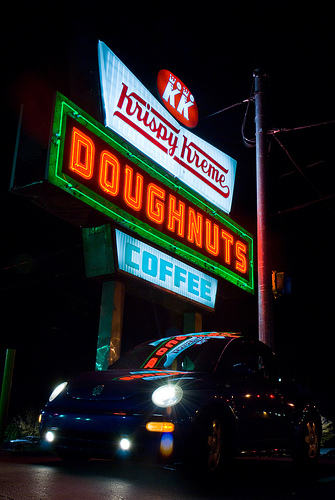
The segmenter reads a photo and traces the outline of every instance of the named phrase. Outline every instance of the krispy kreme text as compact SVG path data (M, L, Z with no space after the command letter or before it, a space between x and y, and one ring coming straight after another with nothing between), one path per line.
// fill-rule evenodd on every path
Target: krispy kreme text
M169 121L165 118L147 102L137 94L129 90L127 86L123 83L121 92L114 115L124 121L158 148L171 157L178 163L191 172L203 182L207 184L225 198L229 197L230 189L225 178L229 170L221 165L205 151L192 141Z

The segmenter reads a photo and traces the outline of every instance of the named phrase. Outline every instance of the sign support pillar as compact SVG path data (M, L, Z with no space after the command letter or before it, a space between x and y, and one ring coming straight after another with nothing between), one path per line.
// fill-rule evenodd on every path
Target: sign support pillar
M202 330L202 314L198 312L192 312L188 313L184 313L184 319L183 332L184 334L196 332L201 332Z
M118 281L105 281L102 286L102 291L101 306L98 337L96 356L96 370L106 370L110 364L116 361L120 357L123 319L124 300L125 290L125 285Z
M0 401L0 445L3 443L5 432L7 420L8 410L13 377L14 365L16 350L14 349L7 349L5 363L3 378L1 394Z
M257 251L258 273L258 316L259 340L263 342L274 349L273 328L272 303L273 299L272 294L272 280L268 234L267 186L266 180L267 176L267 158L268 154L267 133L265 114L265 96L267 85L267 75L263 72L259 70L254 70L255 86L255 117L256 139L256 179L257 201Z

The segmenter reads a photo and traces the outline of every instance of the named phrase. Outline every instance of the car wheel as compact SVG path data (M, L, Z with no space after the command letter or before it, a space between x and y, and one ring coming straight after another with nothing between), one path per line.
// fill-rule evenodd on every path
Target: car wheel
M207 442L209 449L209 451L207 463L209 471L218 471L223 460L223 427L220 419L215 417L212 421L211 426L209 433Z
M313 418L313 416L309 416L302 421L302 425L298 436L294 454L294 458L296 462L300 465L312 465L318 462L320 454L321 432L321 424L318 418Z
M199 415L197 425L193 430L185 447L184 464L194 473L195 468L201 474L208 474L213 477L225 467L231 463L233 456L233 430L229 423L229 419L225 417L223 413L211 408L202 411Z

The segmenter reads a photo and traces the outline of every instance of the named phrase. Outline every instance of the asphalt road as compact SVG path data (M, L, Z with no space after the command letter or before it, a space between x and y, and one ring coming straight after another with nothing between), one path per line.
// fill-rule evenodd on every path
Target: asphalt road
M119 500L135 499L140 500L176 500L225 499L229 500L250 499L264 500L287 499L321 500L335 498L335 459L322 459L314 472L304 473L298 472L290 460L286 459L269 460L265 459L236 459L226 474L215 482L208 481L191 472L187 474L181 468L165 468L141 461L120 462L104 460L93 460L82 465L70 466L53 457L3 452L0 456L0 500Z

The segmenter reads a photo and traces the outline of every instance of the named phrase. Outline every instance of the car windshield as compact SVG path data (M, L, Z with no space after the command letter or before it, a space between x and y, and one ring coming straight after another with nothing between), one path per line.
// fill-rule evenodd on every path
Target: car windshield
M111 369L151 369L166 370L191 371L212 372L215 368L221 354L231 339L225 334L194 334L157 340L139 346L130 351L108 368Z

